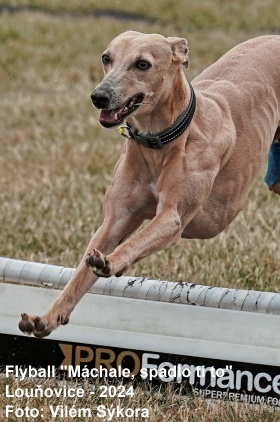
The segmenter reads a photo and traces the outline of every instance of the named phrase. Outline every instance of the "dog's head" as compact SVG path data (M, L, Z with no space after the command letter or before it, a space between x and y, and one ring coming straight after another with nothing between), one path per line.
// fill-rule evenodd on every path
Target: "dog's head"
M173 37L167 38L158 34L144 34L132 31L128 31L115 38L109 45L102 55L102 60L105 76L102 82L93 91L91 97L93 105L101 110L100 117L100 124L105 127L112 127L121 124L132 112L135 116L151 112L160 99L164 100L165 95L169 95L173 85L174 77L178 72L179 68L188 66L188 51L186 39Z

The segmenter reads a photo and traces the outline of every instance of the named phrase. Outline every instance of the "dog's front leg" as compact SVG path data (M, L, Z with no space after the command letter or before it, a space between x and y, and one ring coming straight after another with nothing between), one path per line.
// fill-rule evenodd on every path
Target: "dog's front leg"
M106 231L101 227L93 237L90 242L82 259L70 281L67 284L61 294L46 313L40 317L38 316L30 316L25 313L21 314L22 318L19 324L19 328L24 332L28 334L33 334L37 337L43 337L47 335L61 324L65 324L68 322L70 313L81 298L95 282L98 277L86 266L85 261L89 252L94 246L99 245L100 250L107 250L109 254L114 249L114 245L107 245L107 249L101 239L106 239Z
M185 156L186 155L182 154L167 165L159 178L157 186L158 190L158 203L155 216L148 225L121 244L109 255L104 254L96 248L92 252L92 254L87 261L92 268L94 272L105 277L123 272L133 263L153 253L178 242L185 228L205 202L209 195L217 173L218 163L216 159L210 170L207 161L204 169L203 167L197 171L185 172L187 166Z
M91 256L87 259L88 265L92 266L93 271L101 276L106 277L123 272L133 263L146 256L158 251L167 246L177 243L181 237L183 228L179 214L175 207L168 207L159 212L147 226L132 237L117 247L111 254L107 255L103 254L97 249L93 249Z
M33 334L37 337L42 337L46 336L61 324L66 324L72 311L81 298L97 280L98 278L86 264L86 260L94 248L98 248L106 254L111 253L120 242L140 225L143 219L132 212L129 207L121 207L121 202L118 197L117 205L116 209L111 205L105 213L104 223L93 236L85 252L83 257L72 278L67 284L61 294L46 313L42 316L28 316L26 313L22 314L22 319L19 324L19 328L24 332L28 334ZM112 204L114 203L114 198L112 198Z

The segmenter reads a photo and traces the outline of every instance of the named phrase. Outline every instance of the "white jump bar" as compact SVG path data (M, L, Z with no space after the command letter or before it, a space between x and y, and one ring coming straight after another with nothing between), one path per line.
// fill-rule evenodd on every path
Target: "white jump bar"
M161 280L157 280L141 277L132 277L124 276L120 277L100 278L89 292L100 295L113 296L183 304L214 308L280 315L280 295L279 293L244 290L205 286L186 282L173 282ZM0 257L0 282L25 284L49 287L62 290L76 269L73 268L67 268L59 266Z

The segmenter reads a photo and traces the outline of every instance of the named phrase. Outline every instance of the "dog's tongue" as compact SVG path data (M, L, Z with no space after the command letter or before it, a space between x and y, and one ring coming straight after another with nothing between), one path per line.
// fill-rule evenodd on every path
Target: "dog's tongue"
M122 111L123 107L124 106L111 110L103 110L102 108L100 115L100 121L106 123L112 124L118 121L119 119L119 118L118 114Z

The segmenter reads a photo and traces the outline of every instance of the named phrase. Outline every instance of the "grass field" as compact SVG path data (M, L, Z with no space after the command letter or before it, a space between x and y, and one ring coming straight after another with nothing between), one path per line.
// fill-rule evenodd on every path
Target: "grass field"
M54 0L8 0L4 3L0 2L0 93L1 100L0 163L0 221L1 233L0 256L71 266L76 266L92 233L102 222L102 199L124 141L117 131L103 130L98 123L98 113L90 104L90 93L102 76L100 55L110 40L119 33L129 29L187 37L190 49L190 67L186 75L191 79L235 44L257 35L280 33L280 11L279 0L224 1L220 0L162 0L151 2L147 0L131 2L99 0L70 1ZM265 171L265 164L255 183L243 211L227 230L216 238L205 241L186 241L146 259L129 270L129 274L176 280L183 280L209 285L272 291L278 291L279 267L279 197L269 192L262 179ZM223 402L211 407L201 399L194 399L187 403L183 398L165 394L160 400L152 391L139 390L138 401L147 398L152 416L151 421L275 421L280 419L279 414L269 410L252 408L245 405L233 406Z

